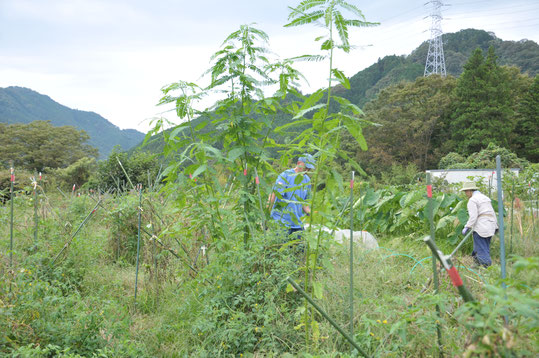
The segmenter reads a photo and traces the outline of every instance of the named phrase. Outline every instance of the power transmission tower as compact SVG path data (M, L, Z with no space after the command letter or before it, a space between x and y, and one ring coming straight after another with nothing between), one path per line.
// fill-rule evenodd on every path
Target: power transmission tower
M441 21L442 21L441 9L444 5L442 1L436 0L432 0L424 5L432 4L431 17L432 19L430 31L431 34L429 42L429 47L426 62L424 73L424 77L434 74L438 74L444 77L446 76L445 60L443 50Z

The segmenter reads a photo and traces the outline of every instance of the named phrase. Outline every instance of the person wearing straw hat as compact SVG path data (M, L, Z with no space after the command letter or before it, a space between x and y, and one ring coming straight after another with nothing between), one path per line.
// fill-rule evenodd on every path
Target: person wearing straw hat
M467 207L469 218L464 227L461 234L465 235L469 230L473 230L473 249L472 256L477 264L487 267L491 265L490 249L491 239L498 228L496 215L491 203L491 199L481 193L473 182L465 182L461 190L464 192L468 199Z
M310 179L307 172L315 169L315 161L311 154L305 154L299 157L295 168L286 170L279 175L276 181L272 192L269 197L269 202L268 206L271 210L271 218L279 223L288 230L288 236L295 235L300 238L299 232L303 230L302 216L311 214L311 210L305 201L309 197L311 189Z

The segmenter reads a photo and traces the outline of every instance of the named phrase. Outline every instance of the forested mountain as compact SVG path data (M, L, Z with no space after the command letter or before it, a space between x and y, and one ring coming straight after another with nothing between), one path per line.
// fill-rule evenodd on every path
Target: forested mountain
M523 40L517 42L498 39L491 33L480 30L468 29L444 35L444 50L448 76L446 81L440 82L434 79L422 81L425 61L428 49L428 41L422 44L408 56L387 56L351 77L349 91L340 85L334 87L334 93L349 100L365 109L369 118L388 129L399 123L400 128L408 128L414 131L414 135L398 131L394 131L394 136L384 134L383 138L379 137L380 133L386 133L385 129L368 129L366 134L370 149L367 155L372 171L386 170L393 163L414 163L419 169L432 168L436 166L441 157L459 146L455 141L460 140L451 135L451 128L444 128L444 134L440 134L438 126L450 119L450 113L456 109L449 105L455 101L451 96L456 85L455 77L460 77L467 62L475 50L480 49L486 54L491 46L495 52L497 66L509 65L519 67L506 74L508 83L528 83L510 89L504 88L504 95L512 93L513 106L517 105L519 98L531 82L524 80L514 72L520 72L525 78L534 77L539 71L539 45L533 41ZM505 145L532 160L537 156L529 148L531 144L517 143L520 139L536 131L528 131L524 136L511 132L510 143L496 142L500 145ZM292 140L295 136L295 132L301 132L307 125L303 125L280 133L269 133L269 137L280 143ZM161 152L163 147L163 138L161 134L153 136L144 150L155 153ZM274 129L290 122L293 116L281 112L272 119ZM406 156L399 144L399 138L407 138L417 145L407 148L411 154ZM200 123L211 121L211 113L193 120L193 127L204 126ZM426 118L422 123L429 127L424 131L417 128L414 118ZM510 108L511 116L515 115L522 116L531 106L526 109ZM414 105L408 99L418 98L428 96L420 100L421 106ZM523 119L515 119L508 130L517 131L521 128L513 123ZM381 115L380 110L396 111L401 108L397 113ZM214 127L210 124L203 128L201 132L208 132ZM392 91L382 96L379 91L390 89ZM428 145L433 133L439 136ZM368 159L362 155L357 158L364 163ZM410 105L412 110L408 114L403 113ZM534 121L530 119L528 126L534 127ZM358 148L350 148L350 152L356 152ZM425 136L424 141L415 135ZM394 149L399 155L391 154ZM427 144L423 149L416 148ZM534 118L531 114L525 118ZM377 95L382 97L376 101ZM401 87L392 89L396 85ZM290 97L286 101L295 99ZM374 102L366 106L367 102Z
M499 65L513 65L519 67L521 72L532 77L539 73L539 45L533 41L528 40L514 41L505 41L498 38L493 34L482 30L468 29L453 33L443 34L444 54L447 74L457 77L463 72L463 66L476 48L481 48L485 53L491 45L497 55ZM347 91L342 90L340 95L361 106L376 96L380 90L401 81L413 81L418 77L423 76L428 47L428 41L423 43L408 56L386 56L367 68L359 72L350 78L351 89Z
M27 124L37 120L50 121L53 126L73 126L86 132L90 137L88 144L99 149L99 158L107 158L115 145L120 145L122 149L127 150L141 142L144 137L144 133L131 129L122 130L101 116L96 113L71 109L56 102L49 97L38 93L28 88L16 87L0 88L0 122L11 124L16 123Z

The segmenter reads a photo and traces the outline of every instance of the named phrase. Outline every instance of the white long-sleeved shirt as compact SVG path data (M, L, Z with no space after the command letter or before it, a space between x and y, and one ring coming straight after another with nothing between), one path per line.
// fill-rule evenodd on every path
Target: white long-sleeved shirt
M476 190L474 191L472 196L467 203L467 207L469 218L465 226L476 232L483 237L489 237L493 236L498 226L496 215L491 203L491 201L488 197Z

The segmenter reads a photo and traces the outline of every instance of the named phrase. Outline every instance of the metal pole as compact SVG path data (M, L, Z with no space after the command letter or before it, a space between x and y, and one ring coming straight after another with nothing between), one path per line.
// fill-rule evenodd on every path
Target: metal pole
M11 161L10 174L10 214L11 212L10 221L10 267L9 265L11 272L13 269L13 230L14 222L13 224L14 218L14 185L15 177L14 170L13 161Z
M335 328L336 328L339 333L361 354L366 357L369 357L359 346L353 339L350 335L349 335L319 306L315 303L313 299L293 280L288 276L287 280L312 306Z
M354 217L353 212L354 207L355 206L351 205L350 210L350 263L349 261L350 287L349 307L350 313L350 334L353 338L354 334L354 311L353 309L354 299L353 270L353 251L354 247L353 242L353 221ZM350 183L350 202L353 203L354 172L353 170Z
M471 230L469 230L469 231L465 236L463 239L457 246L454 250L449 256L451 257L455 256L454 255L458 250L471 235L473 231Z
M34 177L33 183L34 187L34 245L37 245L38 235L38 217L37 210L38 212L38 207L37 200L38 202L37 189L37 178Z
M506 276L505 248L504 235L503 204L502 178L501 169L501 156L497 154L496 159L497 173L498 205L499 236L500 238L500 250L501 270L502 280L505 280ZM505 290L506 286L505 283L506 282L502 281L502 286Z
M137 247L136 268L135 293L134 296L135 304L136 302L138 283L138 274L139 264L140 242L141 224L142 202L142 185L138 183L139 187L139 205L138 212L139 210L138 219L138 232Z
M435 231L433 219L433 207L434 203L432 199L432 194L431 173L427 173L427 180L428 214L430 230L430 236L432 241L434 242L435 235ZM432 262L433 276L433 280L435 289L434 293L438 295L439 289L439 284L437 272L437 265L436 258L433 252ZM439 323L436 323L437 338L438 344L438 348L439 356L443 358L443 345L442 340L441 327ZM439 306L437 303L436 309L439 318L441 316L441 311Z

